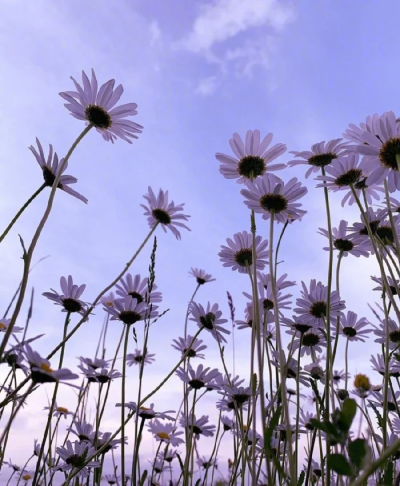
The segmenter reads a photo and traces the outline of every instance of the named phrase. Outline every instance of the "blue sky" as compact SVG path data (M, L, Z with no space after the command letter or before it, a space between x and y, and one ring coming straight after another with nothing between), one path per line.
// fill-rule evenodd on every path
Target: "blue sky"
M156 353L156 363L147 369L146 391L154 385L176 361L170 340L182 334L186 306L195 283L187 274L191 266L204 268L218 280L201 288L199 302L218 302L228 318L226 290L232 293L238 318L242 318L245 300L241 292L248 289L248 279L221 266L218 256L221 244L236 232L249 229L249 216L236 183L219 175L215 152L229 153L228 140L235 131L244 136L246 130L259 128L263 134L274 132L274 143L286 143L289 150L308 150L312 143L340 137L350 122L358 124L369 114L397 109L399 51L397 18L400 8L397 1L303 1L294 2L266 0L162 1L42 1L3 0L0 4L0 104L4 116L0 135L0 192L0 222L4 228L20 206L42 183L41 172L27 147L38 137L46 148L50 142L62 157L84 126L69 115L57 93L72 89L71 74L79 81L83 70L95 69L100 84L114 77L125 89L121 102L138 102L138 114L134 120L144 126L144 133L131 145L119 140L112 146L93 131L82 142L70 160L68 172L79 179L74 188L90 199L87 206L66 194L58 193L51 217L37 247L35 261L46 255L52 255L33 271L30 282L36 293L31 333L47 332L37 348L45 354L58 342L62 332L62 318L58 309L40 295L51 287L58 289L60 276L71 274L76 282L88 284L84 296L89 301L116 276L149 231L140 205L148 187L168 189L175 203L185 202L192 232L182 231L182 242L158 230L157 283L170 311L157 325L157 331L150 338L150 352ZM310 191L302 201L309 214L289 227L281 250L281 271L298 283L316 278L326 282L326 239L315 232L326 223L322 192L312 179L305 182ZM0 261L0 301L5 308L23 274L18 232L28 242L47 202L43 193L23 216L2 245ZM342 295L349 309L372 318L366 303L378 300L369 276L377 273L372 260L348 258L343 262ZM69 343L68 364L75 367L75 356L93 354L102 320L101 310ZM332 197L334 227L344 218L351 223L358 220L358 210L339 206L344 194ZM131 270L146 276L151 248L149 244ZM175 381L160 397L178 407L179 382ZM305 168L301 166L276 173L285 180L297 177L304 183ZM247 346L237 343L237 369L248 362ZM358 348L352 367L358 370L370 359ZM43 393L25 414L34 414L43 407ZM111 411L103 428L112 430L118 421ZM218 354L210 350L206 365L219 366ZM110 338L110 349L121 329L117 322ZM259 232L268 238L268 224L258 221ZM37 435L38 425L27 425L21 417L20 427L28 426ZM293 158L287 152L278 161L285 162ZM204 341L212 347L214 342L205 336Z

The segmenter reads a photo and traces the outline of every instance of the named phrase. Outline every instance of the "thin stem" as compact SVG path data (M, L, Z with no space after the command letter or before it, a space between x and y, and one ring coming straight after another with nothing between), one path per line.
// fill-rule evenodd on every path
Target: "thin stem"
M24 211L30 204L44 189L48 185L44 182L39 188L26 202L20 209L7 227L4 231L0 237L0 243L2 242L8 233L19 218Z
M46 209L33 237L27 252L24 251L23 259L24 261L23 277L22 278L20 292L7 330L0 346L0 358L2 357L7 343L9 339L23 303L28 282L30 266L34 251L42 231L50 214L58 185L64 169L67 165L69 159L78 144L94 125L89 124L78 137L72 145L59 169L58 173L54 180L53 184ZM58 345L57 350L61 348L61 345Z
M121 445L121 470L122 478L126 477L125 476L125 394L126 372L126 360L127 352L129 337L130 326L126 325L125 339L124 343L123 362L122 378L121 401L122 401L121 406L121 425L122 423L121 432L121 438L122 436Z

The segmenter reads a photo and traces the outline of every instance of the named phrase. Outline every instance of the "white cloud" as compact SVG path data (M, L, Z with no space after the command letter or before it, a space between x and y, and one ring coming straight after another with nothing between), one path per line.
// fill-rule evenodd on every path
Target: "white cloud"
M149 25L149 27L151 38L150 44L153 45L158 42L161 37L161 30L157 22L158 21L153 20Z
M217 77L215 76L209 76L209 77L201 79L198 84L197 88L195 89L195 93L204 96L209 96L213 94L216 90L217 88Z
M273 0L217 0L216 2L201 6L199 16L196 18L191 31L187 37L181 43L182 47L194 52L201 52L210 50L214 45L225 41L250 28L265 25L269 25L274 29L279 30L286 26L294 17L293 9L287 4Z

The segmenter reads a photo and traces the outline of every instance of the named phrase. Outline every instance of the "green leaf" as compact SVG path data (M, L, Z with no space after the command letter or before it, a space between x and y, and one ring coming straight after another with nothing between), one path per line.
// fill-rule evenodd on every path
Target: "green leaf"
M393 461L389 460L387 463L384 474L382 485L387 486L392 486L393 484Z
M305 471L302 471L300 474L297 484L297 486L302 486L305 479Z
M348 398L344 400L343 405L337 425L341 431L345 432L349 431L357 410L357 402L353 399Z
M328 458L328 464L329 468L336 472L336 473L340 475L351 476L353 472L353 471L351 466L345 457L341 454L331 454Z
M368 400L368 401L370 405L373 409L375 413L377 418L378 425L382 430L383 428L383 419L379 411L374 403L370 400Z
M364 460L369 451L369 447L366 440L360 438L355 440L350 443L348 449L349 457L353 465L355 465L357 469L361 469Z
M142 476L140 480L140 486L143 486L147 477L148 473L148 472L149 471L145 470L142 475Z
M282 409L282 407L278 406L269 423L267 428L265 430L265 435L264 433L265 440L264 447L266 451L270 451L272 435L279 422L280 417Z

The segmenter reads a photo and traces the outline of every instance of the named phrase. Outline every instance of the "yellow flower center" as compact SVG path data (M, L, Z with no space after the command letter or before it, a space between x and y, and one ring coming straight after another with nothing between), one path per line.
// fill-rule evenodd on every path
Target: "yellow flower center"
M48 373L52 373L53 371L51 367L45 363L43 363L40 365L40 369L41 369Z
M354 384L355 387L362 390L366 392L370 390L371 386L369 379L366 375L361 374L357 374L355 377Z
M164 432L161 432L156 434L160 439L165 440L170 440L170 438L168 434Z
M144 407L143 406L139 408L141 409L139 410L146 410L144 411L149 410L150 410L150 408Z
M114 306L113 305L113 302L111 301L107 302L106 301L106 305L110 307Z
M63 407L57 407L56 411L58 412L67 414L68 413L68 409Z
M2 330L6 330L7 329L6 325L0 322L0 332Z
M22 478L25 482L26 481L30 480L32 476L30 474L26 474L22 476Z

